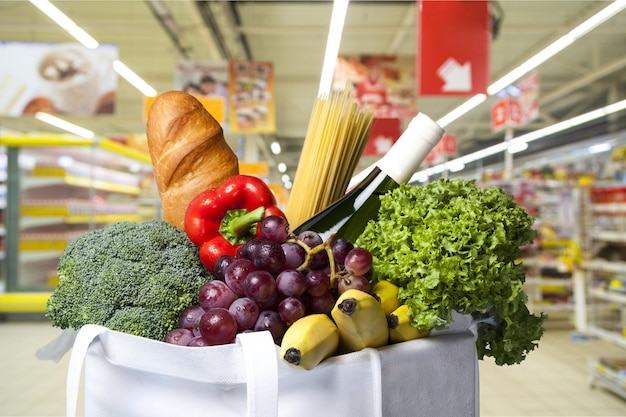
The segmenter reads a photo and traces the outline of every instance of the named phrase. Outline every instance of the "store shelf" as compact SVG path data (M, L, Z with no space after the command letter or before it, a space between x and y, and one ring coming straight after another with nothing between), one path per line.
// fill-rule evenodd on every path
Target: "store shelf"
M592 368L590 382L591 386L599 385L626 399L626 383L623 375L613 372L606 367L600 364L598 364Z
M84 233L112 223L125 221L139 222L156 218L159 201L154 184L149 155L107 139L85 140L68 135L20 135L0 137L0 144L5 146L7 165L6 170L8 178L6 194L7 207L3 214L7 230L5 260L2 265L2 277L7 293L42 290L52 290L58 281L55 273L59 257L69 242Z
M626 243L626 233L617 231L605 230L592 230L590 234L593 239L601 240L607 242Z
M615 273L622 273L626 274L626 262L614 261L609 261L601 259L594 259L592 260L584 261L583 264L584 269L604 272Z
M0 313L37 313L46 311L46 305L51 293L47 292L19 293L14 292L16 293L0 293Z

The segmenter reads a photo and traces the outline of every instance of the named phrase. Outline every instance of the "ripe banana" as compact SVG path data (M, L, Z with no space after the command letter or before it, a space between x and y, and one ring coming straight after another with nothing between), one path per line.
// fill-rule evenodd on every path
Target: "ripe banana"
M327 314L312 314L303 317L294 322L287 330L282 339L280 356L287 363L292 366L309 370L317 366L320 362L336 353L339 341L339 335L337 327Z
M386 317L381 305L375 297L366 292L355 289L349 289L340 295L331 313L339 331L340 341L340 349L347 352L359 350L368 347L379 347L388 344L389 333Z
M376 297L377 297L381 304L384 312L387 316L392 313L395 309L399 307L401 303L398 298L398 294L399 288L394 284L390 282L385 280L377 281L372 288L371 293Z
M387 317L390 343L397 343L424 337L428 336L430 332L429 330L419 330L411 325L411 319L408 313L408 305L401 305Z

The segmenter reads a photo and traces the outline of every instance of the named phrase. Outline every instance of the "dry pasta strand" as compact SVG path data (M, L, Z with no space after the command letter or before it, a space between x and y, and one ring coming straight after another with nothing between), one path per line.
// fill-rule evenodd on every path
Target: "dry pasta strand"
M361 109L353 96L351 89L347 87L343 91L333 91L328 97L318 97L314 103L292 188L285 212L289 222L294 228L319 212L343 196L369 137L374 115L373 111Z

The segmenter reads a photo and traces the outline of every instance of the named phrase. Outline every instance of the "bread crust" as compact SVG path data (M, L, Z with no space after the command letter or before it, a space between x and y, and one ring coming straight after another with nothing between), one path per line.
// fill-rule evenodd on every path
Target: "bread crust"
M191 200L203 191L217 186L230 177L239 173L238 159L224 138L222 127L194 96L181 91L169 91L159 95L150 107L147 120L147 141L162 206L163 220L170 223L183 230L185 213Z

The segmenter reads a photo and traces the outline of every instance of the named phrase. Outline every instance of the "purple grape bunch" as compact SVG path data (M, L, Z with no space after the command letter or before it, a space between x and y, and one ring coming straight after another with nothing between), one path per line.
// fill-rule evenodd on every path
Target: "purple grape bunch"
M350 287L369 291L369 276L372 265L372 256L366 249L356 247L347 239L330 237L325 243L315 231L305 231L296 236L290 233L287 220L279 216L267 216L259 226L260 236L241 246L235 256L225 255L216 262L215 279L204 284L198 292L198 304L189 306L179 315L179 327L170 331L163 341L174 344L199 347L234 343L237 333L266 330L270 332L276 344L279 345L288 327L303 316L317 313L330 314L339 295Z

